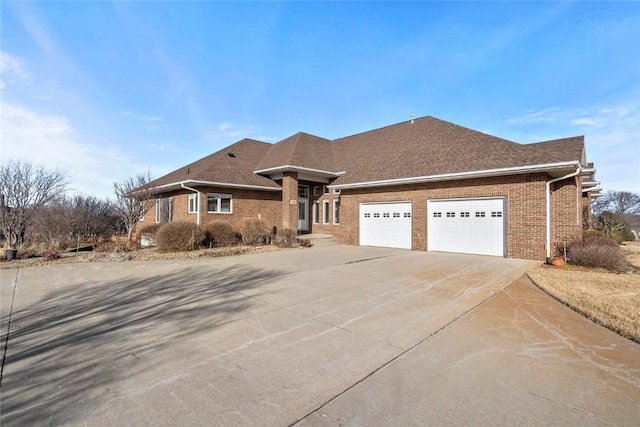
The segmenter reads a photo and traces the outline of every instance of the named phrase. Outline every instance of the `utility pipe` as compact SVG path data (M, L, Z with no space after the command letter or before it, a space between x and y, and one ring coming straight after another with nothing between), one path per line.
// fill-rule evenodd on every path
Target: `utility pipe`
M547 264L550 260L551 256L551 217L550 219L551 211L550 203L551 189L551 184L560 181L570 178L574 177L581 173L582 169L581 165L578 164L576 171L567 175L552 179L546 182L546 258Z
M180 183L181 187L184 189L189 190L194 192L198 195L197 212L197 225L199 228L200 224L200 203L199 196L200 192L199 191L195 189L184 185L184 183Z

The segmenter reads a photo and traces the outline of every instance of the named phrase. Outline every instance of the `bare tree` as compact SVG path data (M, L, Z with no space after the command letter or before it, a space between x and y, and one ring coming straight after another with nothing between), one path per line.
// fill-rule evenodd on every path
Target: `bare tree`
M630 192L609 190L602 196L594 201L592 207L594 216L598 216L602 213L608 211L615 215L636 215L640 214L640 195Z
M149 172L138 174L134 177L130 177L122 182L113 182L115 199L111 200L111 204L121 221L122 221L127 232L128 239L130 242L135 227L144 215L149 206L145 203L156 196L150 190L148 184L153 180Z
M58 169L52 170L46 169L42 166L35 166L28 161L21 160L15 161L11 160L0 168L0 193L2 197L0 204L0 226L10 247L14 247L18 244L23 242L26 229L33 212L63 195L67 188L68 183L66 173Z
M636 229L640 227L640 195L634 193L623 191L608 191L602 196L594 201L592 206L594 221L594 226L608 234L620 236L623 240L633 240L633 235L630 229Z

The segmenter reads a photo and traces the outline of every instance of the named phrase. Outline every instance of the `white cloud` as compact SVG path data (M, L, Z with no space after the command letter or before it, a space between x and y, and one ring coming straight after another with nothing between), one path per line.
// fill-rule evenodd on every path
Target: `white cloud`
M2 140L2 161L23 159L48 168L60 168L68 173L71 182L70 190L103 197L112 195L112 182L123 179L144 168L132 164L123 153L113 147L83 142L64 116L58 115L36 113L23 106L1 102L0 107L0 136Z
M32 77L25 69L21 60L17 57L9 54L3 51L0 51L0 75L2 75L2 80L0 80L0 89L3 89L8 84L14 84L18 83L23 84L29 84Z
M213 137L235 137L233 138L242 137L240 138L248 137L258 131L261 127L250 125L236 125L229 122L224 122L217 125L218 132L214 135L209 135Z
M584 135L588 161L594 162L598 173L597 178L606 189L635 192L640 194L640 101L636 101L614 105L601 105L578 109L562 109L557 107L536 111L530 111L523 115L506 120L508 125L520 127L516 136L512 134L504 137L521 142L532 142L580 135Z

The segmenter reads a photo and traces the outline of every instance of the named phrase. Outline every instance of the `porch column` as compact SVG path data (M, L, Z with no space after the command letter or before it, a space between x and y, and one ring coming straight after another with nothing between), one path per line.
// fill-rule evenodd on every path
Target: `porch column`
M282 227L297 230L298 228L298 212L297 208L298 198L298 176L297 172L284 172L282 180Z

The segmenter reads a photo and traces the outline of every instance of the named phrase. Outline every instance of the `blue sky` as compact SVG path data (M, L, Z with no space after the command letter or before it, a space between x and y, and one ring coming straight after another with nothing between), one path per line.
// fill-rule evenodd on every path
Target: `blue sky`
M113 183L149 169L156 178L245 137L274 142L301 131L332 139L408 120L410 115L435 117L521 143L585 135L588 160L595 162L604 189L640 192L640 2L244 2L5 2L0 3L1 96L1 160L25 158L39 164L68 170L75 192L110 197Z

